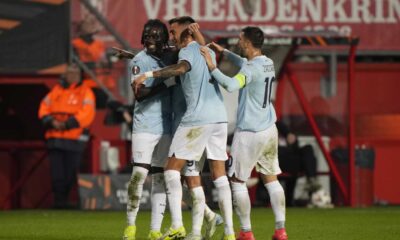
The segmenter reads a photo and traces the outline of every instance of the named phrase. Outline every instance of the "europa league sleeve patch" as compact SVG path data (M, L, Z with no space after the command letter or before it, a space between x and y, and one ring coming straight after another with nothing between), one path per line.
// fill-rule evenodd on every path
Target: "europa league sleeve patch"
M140 73L140 67L136 65L135 64L132 68L132 71L133 75L136 75Z

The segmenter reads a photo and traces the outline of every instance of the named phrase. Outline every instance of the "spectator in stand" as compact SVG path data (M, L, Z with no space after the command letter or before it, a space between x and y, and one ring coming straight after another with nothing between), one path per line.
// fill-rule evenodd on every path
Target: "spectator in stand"
M79 24L78 29L78 37L74 38L72 42L73 46L81 61L85 63L90 69L95 69L97 63L101 61L105 54L105 46L103 42L99 40L94 38L94 35L100 30L96 25L96 20L92 17L88 16Z
M77 35L79 35L73 39L72 44L75 52L81 61L95 74L97 79L103 84L107 87L109 87L115 84L112 79L104 75L103 62L105 62L106 56L106 50L104 42L100 40L95 38L94 35L100 31L97 23L95 18L89 15L78 25ZM106 103L108 98L105 92L101 89L96 81L91 78L92 77L84 73L84 79L83 84L86 85L92 89L96 97L96 104L97 108L106 108ZM108 83L107 81L111 81L113 83Z
M279 134L279 140L278 153L280 161L280 166L283 172L289 175L285 176L286 194L286 198L287 206L294 206L294 192L297 179L303 172L306 176L307 182L305 191L307 191L310 195L321 187L316 178L317 164L313 149L311 145L307 145L300 147L299 145L297 136L292 132L289 129L281 120L276 122Z
M77 181L76 176L84 150L86 143L89 138L88 128L94 119L95 113L95 101L93 93L87 86L82 85L82 75L81 71L76 64L72 64L67 67L65 75L61 78L61 83L55 86L46 96L41 102L39 110L39 116L47 130L45 136L47 142L48 154L50 165L55 208L69 208L72 206L68 201L70 191Z

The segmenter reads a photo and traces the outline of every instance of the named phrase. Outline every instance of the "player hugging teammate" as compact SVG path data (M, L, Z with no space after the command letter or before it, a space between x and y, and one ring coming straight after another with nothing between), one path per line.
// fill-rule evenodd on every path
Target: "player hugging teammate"
M270 195L276 223L273 239L280 240L288 239L285 229L285 199L283 190L276 177L280 172L277 155L277 131L275 125L276 117L274 109L270 101L271 85L275 78L272 60L261 54L261 49L264 39L263 31L256 27L248 27L243 29L239 37L239 46L246 58L242 58L214 43L207 47L197 25L191 17L179 17L170 20L169 39L175 44L176 50L172 50L168 44L168 33L164 24L158 20L150 20L145 24L142 36L143 50L131 60L132 78L132 85L137 101L135 105L132 137L133 165L132 175L129 187L129 200L127 208L128 224L124 232L124 240L134 240L136 233L135 223L144 181L150 169L152 176L152 218L149 239L211 239L217 225L225 223L224 240L235 240L232 217L232 199L241 224L241 230L237 239L255 239L251 229L250 218L250 201L245 183L254 165L261 176ZM222 95L218 83L229 91L240 90L237 126L232 147L232 162L229 169L230 183L225 171L227 132L227 117ZM202 169L204 159L208 159L214 184L218 192L218 201L223 219L207 207L199 175ZM181 179L183 175L192 197L192 231L187 235L182 219L181 203L183 194ZM213 50L222 53L241 69L233 79L226 76L216 68L215 54ZM163 235L160 231L161 224L167 198L173 224ZM205 237L201 232L203 219L207 220Z

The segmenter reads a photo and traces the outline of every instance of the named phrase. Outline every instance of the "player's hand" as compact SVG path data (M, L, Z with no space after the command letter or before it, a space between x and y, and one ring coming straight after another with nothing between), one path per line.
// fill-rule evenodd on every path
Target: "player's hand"
M191 23L188 27L191 32L194 33L199 32L200 27L198 23Z
M225 48L214 42L210 42L212 43L207 44L207 47L211 48L213 50L217 53L221 53L223 52Z
M141 88L142 88L146 85L142 84L137 84L134 82L132 82L131 87L132 90L134 94L135 98L137 98L140 94L140 92Z
M144 86L143 82L146 80L146 76L143 74L139 74L141 75L137 75L134 80L131 85L132 89L135 94L136 95L137 95L140 88Z
M212 61L211 55L210 55L208 47L201 47L201 49L200 50L202 55L206 61L208 67L210 71L213 71L216 67Z

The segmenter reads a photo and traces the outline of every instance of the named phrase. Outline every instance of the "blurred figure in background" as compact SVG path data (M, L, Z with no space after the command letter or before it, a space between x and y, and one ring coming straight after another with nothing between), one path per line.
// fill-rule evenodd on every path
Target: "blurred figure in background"
M94 119L95 113L95 100L92 90L86 86L82 85L82 73L76 64L72 64L67 67L66 74L62 77L61 82L52 89L41 102L39 110L39 116L47 130L45 135L50 163L52 183L52 188L54 196L54 208L68 208L72 206L68 202L70 190L76 183L76 176L84 150L86 143L89 138L88 129Z
M281 121L276 122L279 134L279 140L278 153L280 161L280 166L282 171L289 174L289 176L285 177L286 195L286 201L288 206L294 206L294 192L297 180L300 174L305 174L307 181L305 190L309 196L314 192L321 188L321 186L316 179L317 163L313 149L311 145L307 145L300 147L299 145L297 136Z
M75 53L79 58L95 75L99 82L109 89L115 87L115 80L110 76L111 62L107 60L106 48L104 42L94 37L100 30L99 25L94 17L89 15L83 19L78 26L77 32L77 36L73 39L72 43ZM97 82L88 74L83 74L83 84L86 85L92 89L96 97L96 104L97 108L105 108L108 97L106 93L101 88Z
M82 20L82 21L78 26L78 36L73 39L72 43L75 50L81 61L85 63L90 69L95 69L97 63L104 57L105 53L105 46L103 42L99 40L94 38L94 35L99 31L99 27L96 27L96 21L93 17L89 16Z

